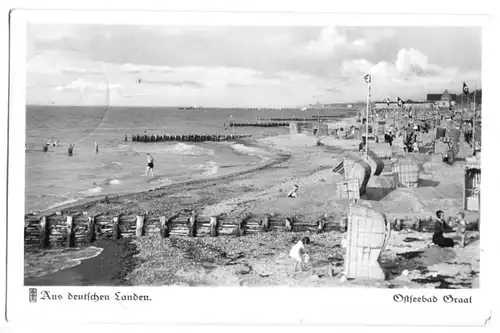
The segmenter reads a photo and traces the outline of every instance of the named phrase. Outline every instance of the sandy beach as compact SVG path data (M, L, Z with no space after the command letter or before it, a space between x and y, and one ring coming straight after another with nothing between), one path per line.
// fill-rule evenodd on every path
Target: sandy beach
M136 264L118 268L121 281L131 285L241 285L336 286L341 285L392 288L404 287L411 288L469 288L478 286L479 264L479 232L471 232L469 243L465 248L442 249L431 246L432 233L403 230L392 232L390 242L381 257L381 264L385 269L388 279L376 282L356 280L341 284L339 276L343 263L342 233L333 232L318 234L308 234L312 241L310 248L311 260L309 270L299 273L292 273L293 264L288 255L291 246L299 240L303 233L272 232L240 237L194 238L163 238L147 236L128 241L136 251L132 255ZM276 159L257 169L211 179L173 185L135 194L110 197L109 204L98 201L84 203L70 209L82 209L92 214L100 212L144 212L163 213L171 211L194 211L203 217L223 214L238 216L248 212L295 216L298 220L309 223L317 221L321 218L338 219L346 212L349 202L338 198L336 184L344 178L332 172L343 152L357 149L357 140L336 140L329 137L319 138L304 134L273 136L253 143L279 153ZM371 177L366 196L361 202L387 215L388 219L406 216L434 216L436 209L442 209L447 216L453 216L462 209L463 160L451 166L441 162L433 162L429 155L419 154L422 166L421 179L423 186L416 188L393 188L393 178L387 173ZM45 274L29 271L34 262L42 263L43 259L27 253L26 273L33 278ZM60 282L71 280L63 270L48 276L44 280ZM103 243L104 252L111 253L106 260L117 263L124 259ZM298 184L297 198L291 199L285 195ZM104 284L103 280L88 278L84 283L91 285ZM467 218L470 222L479 218L478 214L468 213ZM109 276L109 282L116 285L116 277ZM69 268L82 274L83 263L80 268Z

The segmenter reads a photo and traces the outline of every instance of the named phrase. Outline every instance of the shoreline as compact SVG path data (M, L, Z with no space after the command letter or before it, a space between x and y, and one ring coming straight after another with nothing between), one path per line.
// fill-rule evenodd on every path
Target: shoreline
M254 173L284 162L291 158L291 153L273 148L263 144L259 144L257 140L236 140L234 144L242 144L249 147L255 147L263 149L274 155L274 157L267 160L263 159L258 166L230 173L212 177L203 177L198 179L183 181L166 185L161 185L148 189L137 191L133 191L122 193L117 193L109 195L100 195L79 199L77 202L73 202L54 207L48 208L42 211L24 213L27 215L47 215L62 211L68 211L81 209L101 202L107 197L110 201L122 199L131 196L158 192L163 191L172 191L180 187L199 186L205 183L216 182L227 180L244 175ZM242 153L235 151L236 155Z
M276 163L280 163L290 158L290 151L285 151L281 149L277 149L271 145L265 143L265 139L289 135L291 134L280 134L266 138L254 139L256 138L230 141L223 143L240 144L250 147L260 148L274 155L269 162L264 158L259 166L247 169L242 167L237 171L217 176L201 177L193 180L184 180L166 185L160 184L156 186L151 186L150 188L137 191L132 189L124 192L103 194L93 196L76 198L70 200L76 200L67 203L57 204L42 210L37 210L25 211L23 215L43 215L52 214L64 210L69 210L101 201L107 197L111 200L117 199L136 194L141 194L162 189L166 190L170 187L180 186L184 185L189 186L199 183L214 181L219 181L258 171L268 167L272 167ZM337 116L335 120L329 121L334 123L343 122L355 123L356 117L352 111L348 111ZM237 154L262 157L259 155L246 154L234 149L234 153ZM321 141L321 136L316 138ZM337 148L342 149L342 147Z
M126 286L130 284L127 278L128 274L142 262L135 256L139 253L134 243L126 239L122 239L118 241L104 240L98 240L94 242L92 246L102 249L99 254L90 258L81 259L79 263L73 266L67 268L59 269L57 271L42 275L30 277L24 277L24 286Z

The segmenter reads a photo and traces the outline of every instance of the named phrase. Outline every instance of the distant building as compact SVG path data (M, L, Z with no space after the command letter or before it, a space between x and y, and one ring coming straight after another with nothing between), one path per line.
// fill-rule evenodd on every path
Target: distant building
M414 101L409 99L405 101L404 100L405 106L405 108L415 107L424 108L429 108L431 107L433 103L432 102L424 101ZM385 101L378 101L373 103L373 107L376 109L384 109L395 110L400 108L400 107L396 101L392 102L390 102L388 106Z
M427 94L427 101L439 106L440 107L450 107L450 106L455 104L457 99L457 95L455 94L451 94L446 90L441 94Z

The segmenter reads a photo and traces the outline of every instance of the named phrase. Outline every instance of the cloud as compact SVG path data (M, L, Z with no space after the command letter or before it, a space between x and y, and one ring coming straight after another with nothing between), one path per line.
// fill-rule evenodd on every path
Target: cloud
M126 63L122 65L121 66L121 70L122 70L129 73L167 73L171 72L174 68L167 66L155 66L151 65L139 64Z
M437 65L430 63L428 57L420 51L416 49L408 49L402 48L397 52L396 59L392 64L386 61L381 61L375 64L365 59L355 59L344 61L341 67L342 74L346 77L359 76L365 73L370 73L374 76L383 77L391 77L397 80L404 80L409 81L415 78L427 77L448 76L457 72L452 68L443 68Z
M161 85L179 87L189 87L197 89L201 89L206 87L205 85L193 80L185 80L181 81L145 81L144 83L148 84Z
M347 43L347 39L345 35L341 34L335 27L331 26L322 29L318 38L318 39L312 41L306 45L306 50L308 54L321 57L328 56L334 53L337 47L343 46Z
M427 55L419 50L412 48L409 49L403 48L396 53L394 62L384 61L380 61L376 63L372 63L366 59L353 59L344 61L341 66L341 73L345 78L353 80L356 86L363 90L364 82L363 75L369 72L372 76L372 93L377 98L382 98L388 94L395 93L405 96L410 95L423 97L426 92L438 91L439 92L448 89L452 91L449 86L456 85L456 90L460 89L456 83L468 78L476 82L480 77L480 71L460 71L455 67L442 67L432 63Z
M439 66L435 65L429 64L428 57L418 50L416 49L404 49L399 50L395 64L396 67L399 72L406 77L416 76L420 77L425 76L441 75L443 71Z
M94 74L99 75L99 74L103 74L103 71L102 70L83 68L65 68L61 70L62 73L69 74L90 74L90 75Z
M78 91L83 92L88 90L95 91L121 91L125 88L120 84L110 84L103 82L94 82L81 79L77 79L70 82L69 84L56 86L54 89L57 91Z
M326 92L330 92L330 93L334 92L339 93L343 92L343 90L335 87L333 87L325 89Z
M372 69L373 65L372 63L365 59L354 59L350 60L347 60L342 63L341 68L341 73L344 77L363 76L367 73Z

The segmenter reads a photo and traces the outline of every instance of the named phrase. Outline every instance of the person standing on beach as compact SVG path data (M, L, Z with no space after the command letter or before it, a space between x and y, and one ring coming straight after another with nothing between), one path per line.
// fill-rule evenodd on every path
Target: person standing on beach
M457 222L456 235L459 239L459 243L461 247L465 247L466 233L467 223L465 219L465 215L462 211L457 214Z
M146 176L150 176L149 175L151 172L151 176L154 177L154 170L153 172L154 166L154 160L153 156L148 153L147 154L147 161Z
M68 156L73 156L73 151L74 145L72 144L70 144L68 150Z
M97 140L95 143L95 150L96 154L98 154L99 148L99 144Z

